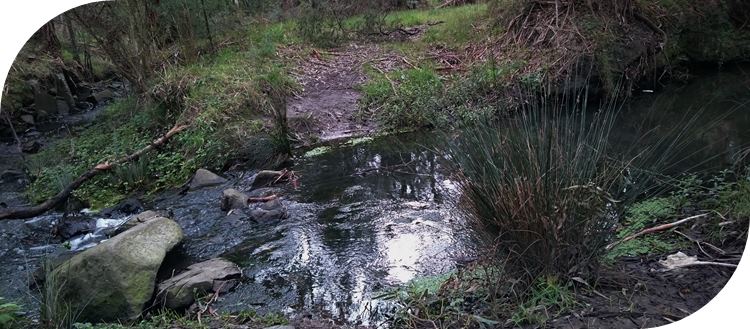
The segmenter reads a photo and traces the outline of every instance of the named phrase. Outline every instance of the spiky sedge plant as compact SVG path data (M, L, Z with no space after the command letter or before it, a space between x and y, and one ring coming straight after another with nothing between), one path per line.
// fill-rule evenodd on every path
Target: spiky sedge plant
M592 273L613 234L623 208L645 194L661 188L653 180L666 177L659 174L684 159L691 142L690 135L699 128L699 110L656 135L653 128L643 124L627 146L613 144L613 128L619 123L623 100L604 101L596 107L588 103L588 89L573 90L566 88L562 95L549 92L527 92L530 96L519 111L510 119L503 119L470 127L450 142L448 156L454 167L461 192L456 202L492 257L506 261L505 268L529 284L542 275L567 277ZM711 127L711 123L703 122L701 128Z

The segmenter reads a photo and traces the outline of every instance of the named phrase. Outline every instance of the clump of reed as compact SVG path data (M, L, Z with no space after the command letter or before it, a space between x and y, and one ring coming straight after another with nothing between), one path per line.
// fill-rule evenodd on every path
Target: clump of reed
M541 92L527 92L524 104L512 118L476 125L464 131L450 142L448 157L454 167L461 192L455 201L491 256L502 259L506 264L506 271L514 272L522 282L531 283L541 276L550 275L559 277L586 276L594 273L607 245L613 238L622 210L643 196L659 192L665 185L656 182L670 179L661 173L683 160L693 137L710 127L711 123L698 121L701 110L694 110L682 120L676 120L673 127L650 127L647 122L636 128L627 147L613 133L613 128L620 123L624 100L600 100L596 105L589 103L591 97L587 89L556 88L549 86Z
M613 127L618 108L612 102L596 113L591 114L584 96L582 101L580 97L543 97L528 103L514 118L501 123L480 124L464 132L450 149L450 156L458 171L458 180L462 193L458 203L476 232L492 247L533 276L545 273L565 273L578 270L597 259L610 237L615 223L612 212L619 196L612 191L622 191L628 162L610 157L608 139Z

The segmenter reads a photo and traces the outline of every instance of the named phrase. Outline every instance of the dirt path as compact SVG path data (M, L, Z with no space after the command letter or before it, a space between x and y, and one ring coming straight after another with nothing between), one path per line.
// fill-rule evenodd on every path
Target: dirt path
M362 95L356 88L368 79L363 71L363 64L374 61L382 52L376 44L351 44L329 51L313 51L311 55L304 59L292 73L303 90L287 100L287 115L292 129L305 144L336 139L370 134L377 130L377 124L373 118L358 118L358 102Z

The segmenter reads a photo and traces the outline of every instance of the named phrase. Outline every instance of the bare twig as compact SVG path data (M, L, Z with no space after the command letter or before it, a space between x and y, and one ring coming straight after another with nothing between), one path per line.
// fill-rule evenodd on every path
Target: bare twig
M384 76L389 82L394 95L398 96L398 93L395 84L391 78L382 70L376 66L374 65L371 66L374 68Z
M726 253L725 251L717 247L710 243L700 240L696 239L685 234L677 230L674 230L675 233L697 244L699 248L702 252L708 256L714 258L705 252L701 246L701 245L705 245L709 247L713 250L722 255L725 255Z
M265 202L277 199L278 197L279 196L275 194L264 197L248 197L248 202L255 202L253 203L261 202Z

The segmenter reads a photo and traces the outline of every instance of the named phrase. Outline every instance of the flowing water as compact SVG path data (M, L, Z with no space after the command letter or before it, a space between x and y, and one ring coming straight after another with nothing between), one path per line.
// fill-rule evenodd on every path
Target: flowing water
M222 187L205 189L158 201L156 209L168 209L184 229L189 240L179 252L195 259L223 256L239 264L248 279L232 292L223 297L219 306L228 310L243 310L250 306L263 310L289 312L306 311L344 322L369 322L371 317L379 314L379 302L370 298L379 291L402 285L415 277L439 274L452 270L455 260L473 255L462 222L446 200L447 195L455 192L426 136L402 135L354 145L343 145L330 152L297 160L293 168L300 177L298 190L289 185L274 189L275 194L283 195L289 217L268 223L249 223L239 215L227 215L218 208ZM247 190L252 177L249 173L239 174L226 185Z
M165 211L182 226L186 237L182 245L169 255L163 276L195 262L221 256L241 265L245 278L239 286L222 297L216 306L221 310L236 311L252 308L262 311L312 315L349 323L377 323L381 314L393 305L373 298L384 291L407 284L412 279L452 271L460 261L475 255L474 244L463 220L450 201L458 192L437 151L443 146L437 133L415 133L366 140L355 140L334 146L321 154L296 157L293 169L300 177L298 189L288 185L252 190L250 194L275 193L280 195L289 216L281 220L266 222L249 221L240 213L227 214L219 209L221 193L225 187L251 191L253 171L232 171L224 174L230 180L223 185L183 193L165 193L146 207ZM625 144L638 139L643 130L642 122L649 122L655 132L672 126L689 111L701 107L708 129L694 132L694 141L684 151L689 163L705 162L701 168L726 168L735 162L750 139L750 82L742 66L721 73L701 74L688 85L669 86L656 93L643 92L627 106L614 132L616 141ZM61 219L60 213L52 213L27 221L4 221L0 223L0 295L12 300L20 299L25 305L35 305L38 294L28 286L29 277L45 253L64 249L59 241L50 240L51 223ZM72 241L68 246L78 248L99 240L101 236L92 235ZM118 218L98 221L101 227L118 223Z

